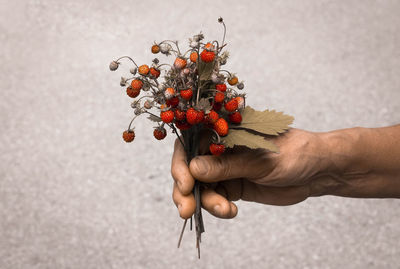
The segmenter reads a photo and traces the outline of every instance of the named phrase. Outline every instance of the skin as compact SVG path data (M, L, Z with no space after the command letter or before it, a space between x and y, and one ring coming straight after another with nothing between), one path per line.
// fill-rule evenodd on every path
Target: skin
M195 201L192 192L195 178L205 183L201 196L202 207L214 216L221 218L234 218L238 212L238 208L232 201L242 200L271 205L285 206L298 203L310 197L329 195L360 198L400 198L400 125L381 128L354 128L322 133L317 133L296 129L291 129L284 134L273 139L280 149L280 153L272 153L262 149L252 150L245 147L237 147L219 156L206 155L196 157L187 165L185 152L181 144L176 140L172 161L171 172L174 180L173 199L178 208L180 216L184 219L190 218L193 214L195 209ZM204 154L208 146L204 138L200 146Z

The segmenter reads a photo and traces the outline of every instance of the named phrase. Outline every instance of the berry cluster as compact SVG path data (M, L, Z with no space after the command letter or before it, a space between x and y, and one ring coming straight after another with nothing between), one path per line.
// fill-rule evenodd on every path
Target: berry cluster
M121 87L126 87L126 92L128 96L134 99L131 105L135 115L129 125L127 130L123 132L123 139L127 142L132 142L136 136L132 124L135 118L140 115L147 114L150 120L157 123L153 133L157 141L165 138L167 134L165 126L169 127L178 135L178 128L182 134L196 126L196 130L207 129L212 130L213 134L209 146L210 152L215 155L220 155L226 150L222 138L228 134L230 125L239 125L242 120L241 112L245 106L245 95L237 92L244 88L244 83L239 81L236 75L222 68L227 62L229 53L222 50L226 47L225 40L226 27L221 17L219 21L224 26L224 32L222 43L215 41L204 42L204 36L200 33L189 39L189 49L182 53L177 41L167 40L151 45L151 52L155 54L174 55L174 61L172 65L166 63L160 64L158 58L153 59L150 65L144 64L139 66L132 58L125 56L111 62L109 67L112 72L118 68L122 59L129 59L134 65L130 70L132 76L128 78L122 77L120 83ZM164 71L163 82L160 81L160 74Z

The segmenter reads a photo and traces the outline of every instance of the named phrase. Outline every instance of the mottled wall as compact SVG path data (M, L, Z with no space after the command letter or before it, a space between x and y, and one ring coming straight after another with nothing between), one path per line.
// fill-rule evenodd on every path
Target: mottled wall
M222 30L216 19L222 15L228 26L227 38L232 55L228 66L245 80L249 103L259 109L267 107L282 110L296 117L294 127L317 131L324 131L355 126L375 127L400 123L400 1L191 1L28 1L18 0L0 2L0 120L0 268L398 268L400 264L400 201L392 199L382 200L361 200L332 197L312 198L298 205L287 207L265 206L239 202L239 215L233 220L218 220L205 213L206 232L203 239L201 260L197 261L193 233L186 234L180 251L175 248L181 223L171 199L172 178L169 174L173 137L170 133L165 141L157 143L152 139L152 125L144 119L136 124L137 138L133 144L122 143L121 133L126 127L132 112L129 99L119 87L119 74L108 72L108 63L116 56L130 54L140 63L148 63L153 57L148 49L154 40L177 39L186 44L185 38L202 30L210 39L220 38Z

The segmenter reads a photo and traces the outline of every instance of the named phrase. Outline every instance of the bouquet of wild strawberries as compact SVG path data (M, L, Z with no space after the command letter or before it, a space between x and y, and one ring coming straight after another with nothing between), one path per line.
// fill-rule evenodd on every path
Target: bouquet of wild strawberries
M208 130L212 133L209 143L209 149L210 153L217 156L223 154L226 147L241 145L251 148L264 148L273 152L279 152L277 147L272 141L266 140L270 136L285 132L293 121L293 117L271 110L257 111L245 105L245 94L239 93L244 87L243 82L239 81L236 75L222 68L227 62L230 53L224 51L226 27L221 17L217 20L222 24L224 29L222 42L215 41L203 42L204 36L200 33L189 39L189 49L182 54L177 41L165 40L152 46L151 51L155 54L161 53L167 56L174 55L174 61L173 65L165 63L161 64L157 58L153 59L151 66L145 64L138 66L132 58L124 56L110 63L110 70L115 71L119 66L122 59L129 59L135 65L130 70L132 77L128 78L121 77L120 86L126 87L126 92L129 97L135 98L131 104L135 114L128 127L123 133L123 139L127 142L132 142L136 136L132 124L135 118L142 115L147 115L149 119L157 124L154 128L154 137L158 140L164 139L168 133L165 127L171 128L176 135L186 151L188 164L198 153L200 131ZM204 227L201 211L200 190L201 183L196 181L193 190L196 202L196 208L194 216L198 252L200 256L199 244ZM186 219L179 239L178 248L187 221ZM158 79L164 70L163 83Z

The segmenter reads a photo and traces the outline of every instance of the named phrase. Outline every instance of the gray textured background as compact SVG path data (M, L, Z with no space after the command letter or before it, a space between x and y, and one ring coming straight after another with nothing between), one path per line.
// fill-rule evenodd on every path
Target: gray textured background
M197 261L193 233L186 233L181 250L175 248L181 222L171 199L172 180L169 173L173 139L171 133L164 142L154 142L151 123L144 119L136 123L137 138L133 144L122 143L121 133L126 127L132 112L129 99L119 87L119 73L108 72L108 64L115 56L131 55L140 63L149 63L152 58L149 47L154 40L176 39L186 46L186 38L201 30L211 39L220 38L222 31L216 20L219 15L223 16L228 26L227 38L232 55L228 67L245 80L249 103L259 109L267 107L282 110L296 117L295 127L316 131L322 131L355 126L376 127L398 123L400 119L400 1L134 1L4 1L0 2L0 84L1 88L0 111L0 268L400 268L400 200L362 200L333 197L312 198L298 205L287 207L264 206L248 203L239 203L239 215L233 220L218 220L205 213L206 231L202 246L202 259Z

